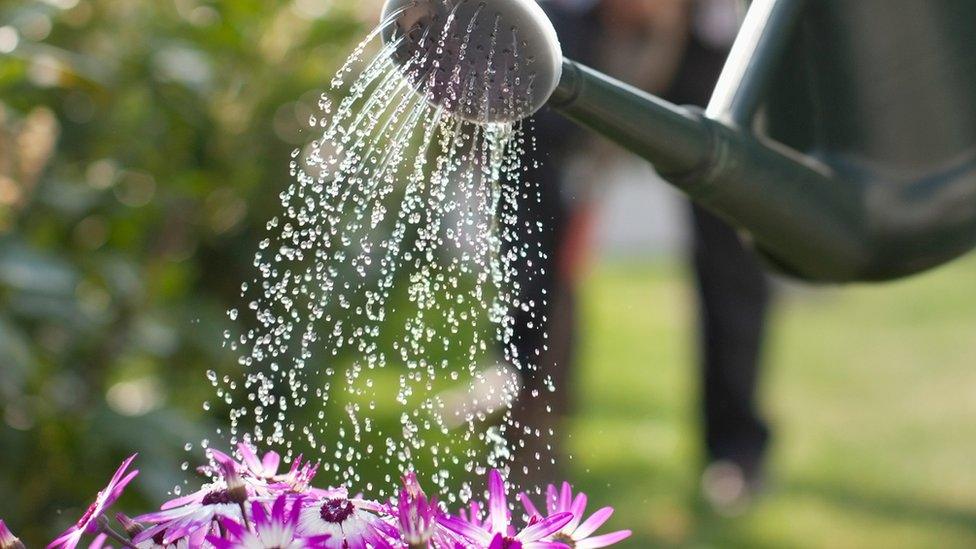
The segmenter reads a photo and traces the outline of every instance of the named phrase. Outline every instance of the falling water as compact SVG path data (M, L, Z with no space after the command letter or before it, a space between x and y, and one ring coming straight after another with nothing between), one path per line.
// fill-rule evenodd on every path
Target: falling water
M540 266L545 258L538 245L528 240L544 228L520 222L519 210L539 192L526 177L522 157L531 144L522 123L477 125L449 115L445 103L460 102L472 109L488 108L487 90L479 90L472 77L455 68L446 97L434 98L431 55L443 56L446 33L469 31L472 25L495 24L478 10L467 22L449 18L440 37L405 33L370 57L367 49L396 13L374 30L341 68L307 123L317 137L306 149L295 149L289 169L294 181L280 194L281 213L267 222L267 233L254 257L255 278L241 286L247 312L229 311L238 329L225 332L226 345L240 356L241 379L207 372L218 397L230 411L229 443L244 439L293 454L297 445L313 448L333 479L383 495L384 486L362 486L360 474L374 467L390 479L407 467L436 472L430 480L445 488L457 471L479 472L509 463L511 441L543 433L514 421L510 405L520 386L516 372L535 368L529 357L519 355L514 338L513 311L532 312L545 304L521 302L515 263ZM493 67L497 49L508 55L506 80L518 67L517 47L493 42L475 46ZM437 46L403 62L394 62L397 46L405 39L428 40ZM292 410L312 410L312 420L297 420ZM470 45L465 40L458 54L463 62ZM456 496L466 500L471 488L463 487Z

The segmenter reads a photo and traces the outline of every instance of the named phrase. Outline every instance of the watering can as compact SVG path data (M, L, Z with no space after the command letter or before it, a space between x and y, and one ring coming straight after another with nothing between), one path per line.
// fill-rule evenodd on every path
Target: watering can
M478 123L508 122L530 115L544 104L650 161L663 178L742 231L758 252L781 272L815 282L889 281L929 270L961 256L976 246L976 3L972 0L756 0L752 4L706 111L674 105L563 57L550 22L533 0L387 0L386 14L399 20L384 35L388 43L405 36L398 49L403 64L420 49L430 54L421 68L428 100ZM432 39L428 28L453 19L470 24ZM467 88L482 90L479 100L457 100ZM473 54L476 43L492 54ZM455 78L463 66L467 78Z

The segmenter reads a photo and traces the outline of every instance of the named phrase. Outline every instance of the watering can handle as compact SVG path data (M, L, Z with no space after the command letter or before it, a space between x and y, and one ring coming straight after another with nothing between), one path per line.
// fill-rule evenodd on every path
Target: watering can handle
M800 17L807 0L755 0L751 4L718 82L705 113L708 118L720 121L728 125L750 129L768 88L773 71L777 68Z

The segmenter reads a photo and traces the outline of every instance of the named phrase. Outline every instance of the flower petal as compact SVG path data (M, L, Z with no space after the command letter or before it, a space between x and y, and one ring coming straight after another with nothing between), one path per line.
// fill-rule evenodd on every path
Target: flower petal
M244 462L251 471L256 473L261 471L262 467L262 462L258 459L255 448L249 443L245 442L240 442L237 446L238 452L241 456Z
M218 521L224 531L236 538L239 539L243 538L248 531L245 526L231 519L223 517L219 517Z
M77 528L72 527L59 537L50 543L47 547L47 549L52 549L57 547L65 549L74 549L79 542L83 532Z
M106 507L115 501L121 494L125 487L139 474L140 470L133 470L120 481L118 483L113 491L115 497L112 498L111 503L107 503Z
M547 514L551 515L556 513L558 510L557 505L559 496L557 490L555 486L550 483L547 487L546 502Z
M105 545L106 540L107 542L107 535L103 533L94 538L89 546L89 549L102 549Z
M537 541L558 531L564 527L573 517L572 513L566 512L548 517L538 522L527 527L516 535L517 539L523 541Z
M262 464L265 474L270 475L276 474L281 461L280 455L276 452L270 451L265 454L262 460Z
M563 512L570 511L572 503L572 492L571 485L567 482L563 481L558 506L558 510Z
M251 508L253 522L257 525L264 525L272 522L272 519L269 519L265 506L258 502L253 502ZM276 499L275 505L277 505L277 501Z
M489 510L490 528L492 532L499 532L503 533L507 532L510 520L510 514L508 509L507 498L504 480L498 470L492 469L489 473L488 485L489 491Z
M613 513L613 507L605 507L598 510L581 524L575 531L573 535L574 539L584 539L588 537L607 521Z
M541 517L542 515L535 506L531 500L526 493L520 492L517 496L530 518L533 516L537 516Z
M585 493L580 492L573 501L570 510L574 515L572 520L565 526L565 531L570 533L576 530L582 519L587 502L587 497Z
M605 547L616 543L631 536L632 532L628 529L619 531L599 536L586 539L576 542L575 547L577 549L593 549Z
M161 505L160 510L165 511L176 508L181 507L198 500L201 496L197 493L175 498ZM137 517L136 521L144 521Z
M437 520L444 527L472 541L479 542L483 544L488 544L491 540L492 534L484 529L462 520L454 517L442 517Z

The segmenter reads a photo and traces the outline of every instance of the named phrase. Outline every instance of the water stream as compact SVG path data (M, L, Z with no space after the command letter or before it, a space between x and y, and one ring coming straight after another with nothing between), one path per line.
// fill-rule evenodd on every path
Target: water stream
M207 374L223 407L229 409L231 428L218 435L229 444L244 439L294 455L298 447L311 448L335 481L385 496L399 470L435 471L429 480L465 501L472 490L451 482L461 470L482 475L487 467L506 467L511 456L511 444L521 437L547 435L534 427L515 424L510 404L519 390L518 372L533 369L532 356L521 356L515 346L513 311L542 310L544 303L521 303L517 265L541 265L545 257L532 238L544 229L520 222L520 209L538 196L537 186L526 178L522 160L531 143L523 123L478 125L457 119L425 99L433 76L421 71L440 66L423 56L442 55L445 36L484 23L480 9L469 21L447 20L441 36L403 36L377 49L373 44L393 16L375 29L342 66L307 123L314 140L291 155L291 183L280 193L281 213L267 222L267 234L254 256L255 277L240 287L245 306L228 312L236 328L227 330L225 345L239 355L240 376ZM474 78L455 67L449 99L469 105L488 104ZM393 57L401 39L432 40L437 46L398 66ZM389 486L361 485L370 467L385 475ZM463 61L469 46L466 40L458 54ZM492 60L497 44L491 43L487 54ZM506 61L514 72L517 55Z

